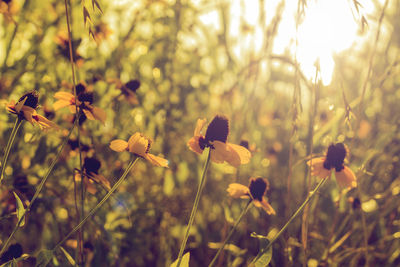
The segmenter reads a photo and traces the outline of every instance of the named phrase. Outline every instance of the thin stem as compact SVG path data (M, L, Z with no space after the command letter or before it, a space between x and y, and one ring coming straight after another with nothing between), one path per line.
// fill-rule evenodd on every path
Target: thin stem
M206 174L209 164L210 160L211 150L212 149L208 148L208 152L207 159L204 166L200 182L198 188L194 203L189 220L187 227L186 233L182 242L181 245L178 257L178 260L177 267L179 267L181 263L184 250L186 246L187 240L189 236L189 232L192 224L193 224L194 218L198 207L201 194L204 187L205 182L206 178Z
M208 267L213 267L218 257L223 250L225 246L231 237L233 233L236 229L241 220L246 213L247 213L251 206L250 205L252 201L251 199L250 199L245 208L239 216L231 230L227 236L224 242L217 252L213 259L209 265Z
M309 194L305 200L302 204L287 222L276 235L272 238L270 242L258 255L258 256L253 259L252 263L255 263L264 252L268 250L277 239L286 229L290 224L301 212L308 203L318 191L321 186L325 183L328 178L324 178L319 182L313 191L309 193Z
M22 120L19 115L18 115L11 133L6 147L5 150L1 165L0 183L2 182L7 161L11 148L15 140L16 135L22 123Z
M32 198L28 206L21 217L18 221L12 232L5 243L4 244L0 252L0 256L3 254L9 243L12 238L19 228L22 221L25 217L28 212L29 212L35 201L41 192L49 176L60 156L64 148L68 141L71 134L72 134L73 130L75 127L77 122L75 122L71 128L68 134L64 140L60 148L57 153L56 157L54 158L45 175L38 186L33 197Z
M53 251L59 248L68 238L82 227L91 216L95 214L100 207L108 200L113 193L122 183L127 176L130 171L135 165L140 158L141 157L136 157L135 159L130 162L127 168L120 178L119 179L110 190L103 198L86 216L83 220L66 235L63 240L62 240L52 249Z

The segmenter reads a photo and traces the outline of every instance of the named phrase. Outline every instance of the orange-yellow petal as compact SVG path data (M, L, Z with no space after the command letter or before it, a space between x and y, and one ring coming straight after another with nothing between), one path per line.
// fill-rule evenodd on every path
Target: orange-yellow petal
M275 215L276 213L274 209L272 207L267 201L264 197L262 200L262 201L257 200L253 200L254 205L257 207L263 208L265 212L269 215Z
M191 138L187 143L187 145L191 151L195 152L199 154L202 154L203 150L200 148L199 143L199 136L195 136Z
M326 159L322 157L320 158L315 158L311 160L310 159L307 163L311 168L311 174L312 176L316 176L322 179L327 178L330 174L331 172L332 171L325 168L324 168L323 164L325 160Z
M20 101L15 105L15 109L17 112L18 113L20 112L25 103L27 99L27 97L26 97L21 101Z
M251 155L250 151L246 149L246 148L239 145L238 145L227 143L226 145L229 153L227 154L228 156L229 157L225 159L231 166L237 167L242 164L246 164L250 161Z
M250 194L249 188L248 187L238 183L232 183L231 185L230 183L227 189L228 194L233 198L241 198Z
M151 163L156 166L164 167L168 168L168 160L161 157L156 156L152 154L147 153L144 157L146 159Z
M143 157L145 156L149 145L149 140L143 136L139 133L136 133L130 137L128 141L129 152L134 153Z
M71 103L75 98L73 94L66 92L61 91L56 93L55 93L54 97L57 99L67 101Z
M40 126L41 129L45 130L50 129L54 129L58 130L59 129L58 125L44 117L40 115L36 114L35 113L32 117L36 123Z
M35 109L32 108L28 106L22 106L21 110L23 114L25 119L31 123L33 124L33 121L32 116L36 113Z
M125 141L120 139L116 139L116 140L111 141L110 146L111 149L115 151L120 152L124 151L128 149L128 142Z
M204 126L206 122L206 119L198 119L196 125L194 132L194 136L200 136L201 131Z
M63 100L59 100L55 102L54 101L53 106L54 110L58 110L64 107L71 105L72 104L68 101Z
M95 119L100 121L104 124L106 120L106 114L104 110L100 108L94 107L93 106L92 113Z
M338 184L340 188L352 188L357 186L356 176L355 175L351 169L346 166L345 165L344 169L339 172L335 172L336 179Z
M89 178L102 185L108 190L112 189L111 188L110 183L104 176L90 172L88 176Z
M230 156L229 152L227 149L227 148L226 144L220 141L213 141L211 143L214 148L213 149L212 148L210 153L211 153L210 157L213 162L218 163L222 163L227 160Z

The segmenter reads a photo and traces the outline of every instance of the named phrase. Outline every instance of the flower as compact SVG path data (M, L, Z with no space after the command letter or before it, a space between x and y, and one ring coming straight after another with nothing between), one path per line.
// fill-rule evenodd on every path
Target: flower
M88 192L94 195L97 191L96 187L92 184L95 182L104 186L107 190L111 190L110 182L103 176L99 174L98 173L99 168L100 170L101 165L100 161L93 157L87 157L84 159L83 170L84 180L83 180L86 188ZM75 179L79 180L80 177L80 173L76 173Z
M80 82L76 87L77 101L77 105L84 113L80 116L84 115L91 120L100 120L104 125L106 118L106 113L101 108L93 107L93 92L86 92L86 87ZM54 109L57 110L64 107L68 106L71 112L75 113L76 110L75 105L75 96L72 94L67 92L59 91L54 96L57 100L53 105Z
M38 107L38 101L39 93L35 90L27 93L22 96L16 103L12 100L8 105L7 103L6 109L11 113L18 115L22 119L29 121L33 125L34 123L38 125L43 130L52 129L50 128L58 129L58 126L54 123L41 115L37 114L36 110Z
M128 151L147 160L155 166L168 167L168 160L154 155L149 153L151 147L152 141L140 133L136 133L131 136L127 142L123 140L118 139L111 141L110 146L111 149L118 152Z
M237 167L242 164L246 164L250 161L251 155L250 151L243 146L232 144L227 142L227 138L229 133L229 121L225 116L217 115L210 123L207 128L205 136L200 133L206 122L206 119L198 119L194 132L194 136L189 140L187 144L190 150L199 154L202 154L203 150L208 146L211 150L211 160L216 163L222 163L225 161L231 165Z
M227 191L231 197L236 198L251 198L254 205L257 207L263 208L267 214L272 215L276 215L275 211L272 207L268 202L264 196L266 192L269 188L269 184L267 180L260 177L256 178L250 177L250 182L248 187L238 183L233 183L229 185Z
M356 176L351 169L344 165L344 160L347 153L345 145L342 143L338 143L329 145L327 153L325 157L321 157L309 160L307 163L311 168L311 173L313 176L317 176L323 179L328 177L334 168L336 179L338 183L341 188L352 188L357 186Z

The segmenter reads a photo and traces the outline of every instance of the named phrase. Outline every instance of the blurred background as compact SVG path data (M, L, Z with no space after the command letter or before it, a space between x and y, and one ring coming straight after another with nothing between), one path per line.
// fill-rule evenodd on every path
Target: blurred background
M247 184L250 177L262 176L269 180L270 186L267 196L277 215L269 216L260 209L252 208L242 221L225 251L218 260L218 266L247 266L258 252L259 242L249 234L274 235L303 201L318 180L310 176L306 163L311 155L322 156L331 143L344 142L349 150L346 163L358 176L358 188L341 192L333 178L322 188L304 217L297 218L273 247L271 266L396 266L400 263L399 179L400 133L400 78L399 55L400 37L400 0L337 0L227 1L173 0L69 1L74 61L78 83L94 93L94 106L104 109L107 114L106 124L89 120L81 121L80 132L83 157L94 157L102 163L98 172L114 184L132 158L132 154L114 152L109 149L110 141L117 138L127 140L134 132L141 132L154 140L151 152L169 159L169 169L156 167L143 160L139 162L117 192L84 227L86 266L168 266L176 259L193 203L205 158L190 151L185 143L192 137L197 118L207 118L208 122L217 114L225 114L230 120L229 143L247 144L253 155L251 162L236 169L226 164L211 164L206 185L187 247L191 254L190 266L204 266L210 262L234 221L245 206L246 200L230 200L225 190L231 182ZM6 177L0 192L0 236L4 243L16 223L13 191L27 204L75 119L67 108L54 112L54 92L62 91L71 92L73 87L64 1L45 1L1 0L0 5L0 98L3 106L11 100L17 101L25 92L36 89L40 94L38 113L56 122L63 130L44 133L26 122L20 129L5 171ZM18 232L12 242L21 244L24 253L34 255L44 248L53 248L77 223L74 193L74 169L79 167L76 131L52 173L43 192L29 214L27 225ZM6 146L15 118L4 109L0 114L0 148ZM96 192L84 194L86 213L99 202L107 191L95 183ZM77 255L77 237L73 236L63 247L73 256ZM68 262L61 253L50 264L68 267Z

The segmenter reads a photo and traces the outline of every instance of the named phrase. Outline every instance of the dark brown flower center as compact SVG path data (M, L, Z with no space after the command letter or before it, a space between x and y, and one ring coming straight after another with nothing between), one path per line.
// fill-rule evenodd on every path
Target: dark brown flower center
M38 107L38 103L39 93L35 90L33 90L23 95L18 101L19 102L23 101L26 97L26 100L24 104L26 106L28 106L34 109L35 109Z
M101 165L100 161L95 158L91 157L89 158L85 158L84 160L83 169L88 173L92 172L93 173L98 174L98 171L101 166Z
M93 102L93 93L91 92L86 93L84 92L85 93L80 93L78 96L78 100L82 102L89 102L89 104L92 104Z
M138 88L139 88L141 84L139 80L132 80L130 81L125 84L125 87L131 91L136 92Z
M335 144L331 144L328 148L328 150L325 161L324 160L323 166L324 168L329 170L333 168L338 172L344 169L344 160L346 156L346 149L343 143L339 143Z
M23 249L21 245L18 243L11 245L5 253L1 256L0 260L2 263L5 262L10 261L14 258L16 259L20 257L23 253Z
M260 177L256 178L250 178L250 183L249 185L250 193L253 199L260 201L262 201L262 199L264 195L268 189L268 182L264 179Z
M84 84L80 83L77 85L76 86L76 94L78 95L85 92L86 88Z
M241 140L239 145L246 148L247 149L249 149L249 142L246 140Z
M212 120L208 126L205 136L205 141L208 143L214 141L219 141L225 143L226 143L228 134L229 134L229 121L226 116L220 115L216 115L213 120Z

